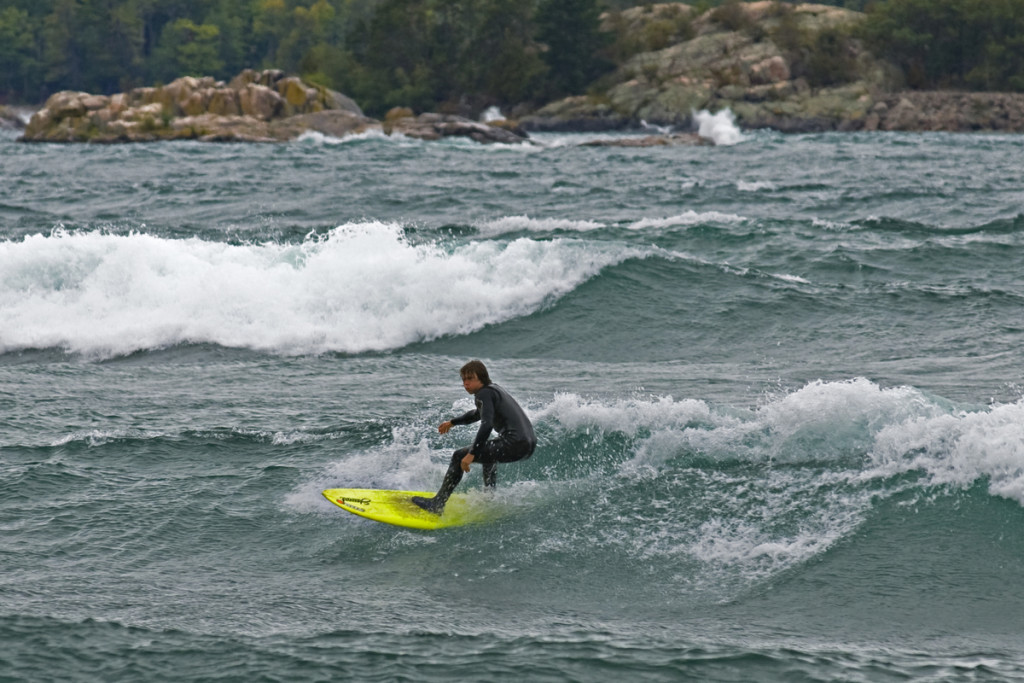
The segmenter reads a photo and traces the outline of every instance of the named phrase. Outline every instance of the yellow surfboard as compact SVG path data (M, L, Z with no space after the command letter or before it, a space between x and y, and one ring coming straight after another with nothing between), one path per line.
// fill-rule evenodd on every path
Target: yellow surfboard
M410 501L413 496L432 497L432 492L337 488L324 490L323 495L330 501L350 513L376 521L397 526L427 530L456 526L483 521L489 517L487 503L478 497L455 493L451 496L441 516L425 511Z

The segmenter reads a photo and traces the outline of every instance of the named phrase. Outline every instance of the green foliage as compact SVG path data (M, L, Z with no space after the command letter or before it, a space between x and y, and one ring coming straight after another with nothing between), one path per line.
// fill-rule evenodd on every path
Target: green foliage
M222 65L220 74L236 74L245 68L259 64L259 60L254 59L251 37L254 11L252 0L222 0L213 5L203 17L202 23L216 26L219 30L219 38L217 42L219 64ZM218 74L212 69L206 69L204 73L212 75Z
M600 11L596 0L541 0L536 13L537 38L546 48L542 56L549 69L545 90L551 96L582 92L593 81L613 66L600 57L601 52L610 42L611 37L600 31Z
M631 24L621 11L609 12L607 20L613 38L606 52L614 63L620 64L639 53L661 50L674 44L694 38L695 33L690 15L682 4L670 4L658 8L650 7L638 22Z
M693 36L691 19L673 4L629 27L620 16L636 0L4 0L0 5L0 101L40 101L56 90L73 89L107 94L184 75L209 75L225 81L245 68L277 68L353 96L369 114L378 115L395 105L470 113L493 104L512 104L586 92L613 66L638 53L664 48ZM806 36L783 16L770 37L786 50L795 71L817 86L842 82L852 74L859 41L902 68L907 83L916 88L957 87L1024 91L1024 0L825 0L828 4L866 11L863 31L853 35L837 29ZM734 30L755 30L739 0L693 0L694 12L712 11L715 22ZM601 12L611 11L606 20L612 34L601 31Z
M223 60L219 58L220 28L211 24L196 25L191 19L183 18L167 24L161 34L160 44L154 59L158 65L161 80L167 81L183 75L202 76L212 72L220 72L223 68Z
M854 39L848 31L838 28L830 28L819 31L809 43L803 56L803 66L809 83L816 87L837 85L857 80L857 50L854 44Z
M42 79L43 72L40 47L37 40L39 21L30 16L28 12L14 7L7 7L0 11L0 92L31 92L35 83Z
M335 84L356 99L367 112L380 115L393 106L407 106L420 111L440 108L449 110L478 109L493 103L513 103L529 99L534 95L545 72L533 34L532 5L515 0L383 0L370 19L351 33L346 72L337 74Z
M1024 84L1024 0L889 0L868 6L864 36L874 51L902 68L909 86L917 88L963 87L987 90L1023 90Z
M528 6L518 0L499 0L485 4L478 25L467 45L467 56L465 89L474 93L485 93L502 103L514 103L530 99L537 84L545 73L545 66L539 55L539 50L532 37L532 26ZM472 57L475 55L486 55L483 59Z
M800 28L791 6L778 2L774 10L778 23L770 35L773 41L785 54L791 66L791 72L794 77L804 77L812 87L826 87L850 82L856 79L858 50L855 37L850 29L834 27L811 33Z

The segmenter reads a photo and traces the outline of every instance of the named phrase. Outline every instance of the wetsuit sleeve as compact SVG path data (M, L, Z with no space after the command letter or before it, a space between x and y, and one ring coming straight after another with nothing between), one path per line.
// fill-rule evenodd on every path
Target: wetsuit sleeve
M479 408L474 408L474 409L460 416L450 420L453 425L463 425L470 424L479 420L480 418L480 413Z

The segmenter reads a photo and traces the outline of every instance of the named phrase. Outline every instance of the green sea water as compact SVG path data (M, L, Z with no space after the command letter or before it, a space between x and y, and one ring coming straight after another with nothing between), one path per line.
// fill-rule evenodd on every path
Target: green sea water
M734 145L647 148L584 147L587 135L538 135L529 147L368 137L341 140L312 136L284 145L172 143L114 146L32 145L0 139L0 681L264 680L797 681L1024 680L1024 297L1023 138L1002 135L916 134L783 135L748 131ZM470 408L457 369L470 358L481 358L531 415L541 444L530 461L501 467L492 522L431 533L397 529L350 516L319 495L328 487L433 489L471 427L439 436L436 424ZM479 470L461 486L482 497Z

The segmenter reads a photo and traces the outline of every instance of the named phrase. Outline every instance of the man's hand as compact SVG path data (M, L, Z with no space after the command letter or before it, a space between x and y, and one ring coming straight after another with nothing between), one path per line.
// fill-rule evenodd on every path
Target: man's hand
M440 434L447 434L454 424L450 421L446 421L439 426L438 430Z
M470 473L470 465L475 461L475 456L471 453L464 456L461 462L461 469L466 473Z

